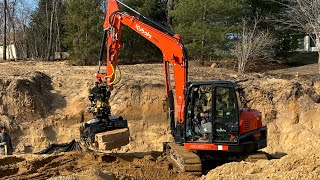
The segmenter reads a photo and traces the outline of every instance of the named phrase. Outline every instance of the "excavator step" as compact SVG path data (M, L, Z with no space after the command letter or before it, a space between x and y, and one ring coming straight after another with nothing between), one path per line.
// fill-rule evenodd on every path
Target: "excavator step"
M182 146L178 144L174 143L168 143L168 147L169 147L166 152L168 152L167 153L169 160L173 161L183 172L190 172L195 175L201 175L202 171L202 166L201 161L199 156L193 152L186 149Z
M127 128L121 128L123 129L118 129L104 132L98 133L95 136L95 147L100 150L110 150L114 149L119 148L128 144L129 144L129 136L130 138L129 129Z

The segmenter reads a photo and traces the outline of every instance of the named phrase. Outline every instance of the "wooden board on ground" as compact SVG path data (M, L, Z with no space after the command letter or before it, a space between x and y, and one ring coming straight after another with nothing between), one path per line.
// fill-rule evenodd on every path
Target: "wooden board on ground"
M110 131L102 132L103 133L98 133L95 135L96 147L101 150L110 150L114 149L119 148L128 144L129 144L129 136L130 138L129 130L128 128L124 128L122 129L118 129Z
M101 142L97 142L98 147L96 147L100 150L110 150L119 148L128 144L129 144L129 138L124 138L126 139L118 139L114 141L102 143Z

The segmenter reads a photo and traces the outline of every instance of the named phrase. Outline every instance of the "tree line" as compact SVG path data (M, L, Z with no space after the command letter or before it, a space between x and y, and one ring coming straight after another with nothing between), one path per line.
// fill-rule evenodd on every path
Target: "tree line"
M319 3L315 0L138 0L122 0L127 4L143 14L168 27L181 36L191 59L205 61L228 57L234 57L244 66L254 59L261 59L266 60L274 58L285 59L289 52L295 51L299 46L299 41L306 34L313 34L320 23L317 12L310 11L319 11ZM88 65L97 64L103 30L102 26L107 5L106 0L39 0L34 10L27 6L25 0L8 0L8 16L9 22L7 26L8 34L13 37L9 40L17 46L22 58L29 58L43 60L51 60L61 52L69 52L72 63L80 65ZM124 27L122 40L123 48L120 55L121 63L129 64L147 62L162 62L161 53L159 49L131 30ZM238 66L238 71L244 71L245 67ZM313 14L316 20L310 19ZM2 12L0 18L4 18Z

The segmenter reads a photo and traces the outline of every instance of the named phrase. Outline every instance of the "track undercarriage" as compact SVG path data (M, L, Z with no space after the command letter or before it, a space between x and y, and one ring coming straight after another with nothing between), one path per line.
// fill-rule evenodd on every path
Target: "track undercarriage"
M235 153L207 151L206 153L187 150L183 146L176 143L165 143L165 152L169 161L173 163L178 167L180 171L192 174L193 175L201 175L205 169L210 168L210 166L206 167L208 165L203 162L216 162L213 164L221 164L221 162L241 161L254 162L261 160L268 160L267 153L261 151L257 151L249 153Z
M178 145L180 144L172 143L168 143L167 146L166 153L169 159L169 161L172 161L178 166L181 171L190 173L196 175L201 175L202 173L202 163L200 157L195 153L191 151L187 150L182 146Z

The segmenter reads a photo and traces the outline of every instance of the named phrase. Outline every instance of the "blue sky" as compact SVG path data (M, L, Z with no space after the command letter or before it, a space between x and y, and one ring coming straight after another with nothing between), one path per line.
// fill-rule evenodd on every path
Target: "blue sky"
M34 9L37 5L38 0L26 0L26 2L30 5L32 5L30 6Z

